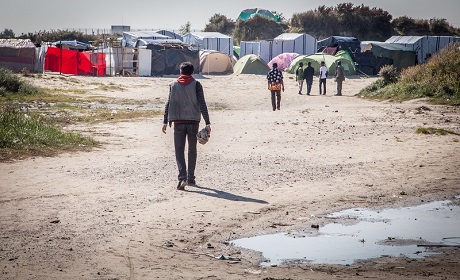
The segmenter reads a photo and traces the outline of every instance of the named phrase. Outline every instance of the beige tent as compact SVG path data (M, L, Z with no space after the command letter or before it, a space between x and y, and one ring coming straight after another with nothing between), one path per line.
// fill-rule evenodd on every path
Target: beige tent
M226 54L222 52L209 50L201 50L200 53L200 73L207 75L220 75L229 74L233 73L233 65L235 64L235 60Z

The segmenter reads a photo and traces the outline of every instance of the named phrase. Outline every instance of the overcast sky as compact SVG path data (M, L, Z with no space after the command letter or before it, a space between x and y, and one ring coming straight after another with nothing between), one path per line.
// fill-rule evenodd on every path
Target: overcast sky
M177 30L183 25L190 21L192 30L202 30L214 14L220 13L235 21L242 10L250 8L261 8L282 13L287 20L295 13L303 12L314 9L321 5L334 6L339 3L350 2L354 4L380 8L390 13L394 18L405 15L414 18L424 19L443 18L456 27L460 27L460 0L418 0L352 1L348 0L340 1L278 0L204 0L190 1L176 0L172 1L142 0L125 1L87 0L72 1L58 0L47 0L43 1L31 0L0 0L0 31L4 31L5 28L13 30L16 35L43 30L70 29L109 29L113 25L127 25L134 29L162 29Z

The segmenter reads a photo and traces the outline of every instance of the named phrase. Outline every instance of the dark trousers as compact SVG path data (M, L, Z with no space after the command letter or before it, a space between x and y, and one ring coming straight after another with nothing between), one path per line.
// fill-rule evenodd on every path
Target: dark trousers
M280 90L274 91L273 89L271 92L271 99L273 110L274 112L276 109L280 110L281 92Z
M306 79L307 93L308 94L312 93L311 92L312 85L313 81L314 80L310 79L312 80Z
M337 95L342 95L342 85L343 81L341 80L337 80Z
M322 94L322 89L321 87L323 84L324 94L326 94L326 79L320 79L319 88L319 93Z
M178 176L178 180L186 180L190 181L195 179L195 171L197 156L197 140L196 135L199 129L199 124L198 123L194 124L174 124L174 135L175 155L179 173ZM187 166L185 160L185 148L186 140L188 143L188 173L187 170Z

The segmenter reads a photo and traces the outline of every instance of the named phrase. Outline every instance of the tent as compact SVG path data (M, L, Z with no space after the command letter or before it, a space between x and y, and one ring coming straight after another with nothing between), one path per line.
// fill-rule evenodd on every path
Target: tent
M208 50L201 50L200 53L200 72L203 74L212 75L225 74L229 74L233 73L233 65L235 64L235 60L226 54L221 52Z
M273 13L268 10L264 9L255 8L253 9L246 9L241 12L237 20L247 20L252 18L257 15L270 19L274 20L274 21L279 23L282 21L280 15L275 13Z
M453 42L460 42L460 37L454 36L393 36L384 42L386 43L395 43L407 47L416 52L417 58L417 63L423 63L427 61L430 57L444 47Z
M348 50L353 57L354 53L361 52L361 44L359 40L353 37L331 36L331 37L321 40L317 42L317 49L321 52L325 51L329 54L335 55L335 52L342 50Z
M234 66L234 70L233 68L235 74L249 74L266 75L270 70L270 69L264 61L259 57L255 55L249 54L251 55L246 55L242 57L238 60Z
M269 68L272 68L273 64L273 63L277 63L278 67L281 71L285 71L289 67L291 63L299 54L295 53L283 53L281 54L280 54L275 57L270 61L268 63Z
M37 60L36 55L36 48L34 44L28 39L0 39L0 67L6 68L17 72L26 69L30 71L34 71Z
M190 44L191 45L195 45L199 46L199 49L210 50L214 50L222 52L227 54L232 57L233 53L233 38L225 35L218 32L191 32L184 35L183 39L184 43Z
M392 63L391 63L396 69L401 70L416 64L416 53L410 48L398 44L373 42L368 44L364 47L363 52L371 52L374 56L379 57L383 57L391 59Z
M286 72L293 74L296 70L300 62L304 62L302 63L306 66L308 62L311 62L311 66L315 69L315 74L318 76L321 62L324 61L327 68L330 76L335 74L337 61L341 61L342 65L344 69L345 75L356 75L356 70L354 66L353 62L348 59L340 57L333 56L328 54L320 53L310 55L301 55L295 58Z

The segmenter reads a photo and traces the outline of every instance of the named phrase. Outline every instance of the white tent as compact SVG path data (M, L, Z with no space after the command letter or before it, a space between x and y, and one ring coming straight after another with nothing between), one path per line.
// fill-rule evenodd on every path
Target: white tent
M254 42L242 41L240 45L240 58L248 54L254 54L260 56L264 61L268 62L278 55L284 53L297 53L300 55L308 55L316 53L317 49L317 40L310 35L303 33L284 33L271 40L265 40Z
M218 32L191 32L183 36L183 42L192 45L198 45L200 49L209 50L213 50L222 52L227 54L232 57L233 53L233 39L230 37L225 35Z
M460 37L452 36L393 36L384 42L389 43L394 43L402 45L411 49L416 52L417 56L418 63L424 63L432 55L436 53L441 49L446 46L450 43L455 42L460 42Z

